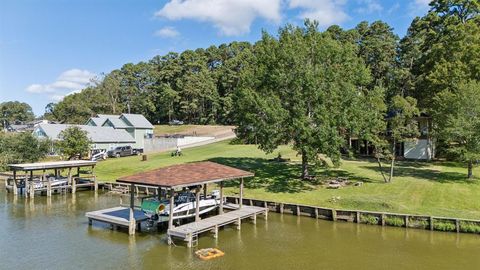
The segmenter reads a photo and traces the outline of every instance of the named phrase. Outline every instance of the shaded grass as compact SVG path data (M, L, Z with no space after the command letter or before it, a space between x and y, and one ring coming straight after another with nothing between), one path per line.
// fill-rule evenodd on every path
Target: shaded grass
M227 141L184 150L184 157L171 157L169 153L152 154L148 156L148 161L142 162L139 157L127 157L99 162L95 172L101 181L113 181L119 177L174 164L204 160L208 160L252 171L256 176L246 181L245 197L284 202L296 203L338 208L393 212L480 219L480 180L466 180L466 167L454 163L436 162L432 163L401 161L397 163L393 183L384 184L375 161L366 159L358 160L344 160L339 168L320 168L311 171L320 178L348 177L352 181L361 181L365 184L359 187L349 186L338 189L327 189L315 182L299 180L300 170L299 156L287 146L280 147L277 151L267 155L252 145L230 145ZM233 181L227 184L226 194L235 195L238 191L238 183ZM293 162L283 163L268 160L279 154ZM476 175L480 174L480 170L475 168Z

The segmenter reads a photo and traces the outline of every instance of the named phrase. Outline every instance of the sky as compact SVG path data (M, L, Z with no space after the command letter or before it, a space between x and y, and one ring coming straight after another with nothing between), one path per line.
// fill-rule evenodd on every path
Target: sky
M360 22L381 20L388 23L399 37L403 37L414 17L424 15L428 10L428 0L0 0L0 102L16 100L29 103L37 116L43 115L47 103L60 101L66 95L80 91L93 79L129 63L147 61L156 55L163 55L172 51L176 52L236 41L247 41L254 42L260 39L262 29L274 35L278 28L287 24L302 25L305 18L318 20L322 31L334 23L345 29L352 29Z

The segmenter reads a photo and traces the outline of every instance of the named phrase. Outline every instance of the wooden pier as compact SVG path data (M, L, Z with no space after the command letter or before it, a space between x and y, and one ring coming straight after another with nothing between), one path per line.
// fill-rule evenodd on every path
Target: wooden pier
M242 208L218 215L210 217L194 222L169 229L167 233L169 243L170 245L173 237L180 238L187 242L187 247L192 247L194 243L198 238L198 234L211 231L216 239L218 236L218 228L231 224L234 224L239 231L241 227L241 221L250 217L255 225L256 221L257 215L264 215L266 220L268 216L268 209L254 206L243 206Z

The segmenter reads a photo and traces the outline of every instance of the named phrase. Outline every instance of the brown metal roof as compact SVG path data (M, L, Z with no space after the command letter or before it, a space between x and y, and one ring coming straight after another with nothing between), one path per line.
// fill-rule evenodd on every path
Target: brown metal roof
M170 166L132 175L118 179L117 182L131 183L136 184L157 186L170 188L190 186L199 185L207 183L217 182L227 180L232 180L240 178L251 177L255 175L250 172L208 161L206 162L200 162L183 164Z

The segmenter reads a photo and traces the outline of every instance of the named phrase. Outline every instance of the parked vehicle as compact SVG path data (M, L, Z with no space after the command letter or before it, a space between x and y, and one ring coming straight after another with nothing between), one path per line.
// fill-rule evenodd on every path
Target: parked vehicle
M114 149L107 152L108 157L114 157L118 158L120 157L129 156L133 155L133 150L131 146L121 146L114 148Z
M183 121L177 120L176 119L171 121L170 120L169 125L183 125L184 123Z
M91 160L93 161L97 161L104 160L108 157L107 152L105 149L95 149L97 150L93 150L91 154Z

